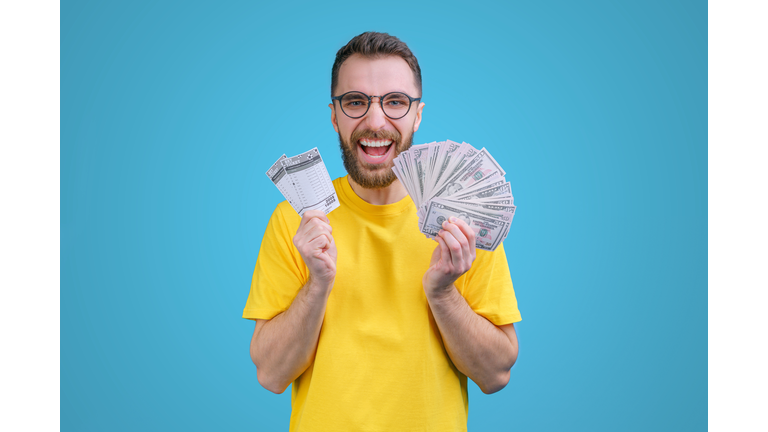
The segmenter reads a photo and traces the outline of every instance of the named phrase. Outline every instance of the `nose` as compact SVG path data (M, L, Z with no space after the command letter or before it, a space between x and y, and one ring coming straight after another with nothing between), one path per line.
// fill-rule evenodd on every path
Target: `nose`
M386 122L386 116L383 111L378 96L371 101L371 105L365 117L365 122L369 129L375 131L381 129L385 126Z

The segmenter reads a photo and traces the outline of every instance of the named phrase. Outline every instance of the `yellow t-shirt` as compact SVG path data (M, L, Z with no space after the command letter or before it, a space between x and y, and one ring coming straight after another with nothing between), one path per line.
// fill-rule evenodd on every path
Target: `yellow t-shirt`
M290 431L466 431L468 410L467 377L456 369L446 352L436 324L431 314L421 282L437 243L419 232L415 205L409 196L394 204L379 206L368 204L355 194L344 176L333 181L341 205L328 215L337 247L337 274L329 299L314 361L292 384ZM286 201L275 208L264 235L243 317L250 319L270 319L287 309L308 278L308 270L292 241L301 219ZM521 321L503 246L493 252L478 251L471 269L454 284L474 311L497 325Z

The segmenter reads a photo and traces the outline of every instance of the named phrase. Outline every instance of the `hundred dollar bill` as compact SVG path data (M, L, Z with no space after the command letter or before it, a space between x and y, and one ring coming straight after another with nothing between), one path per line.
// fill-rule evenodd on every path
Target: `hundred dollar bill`
M441 184L441 179L445 179L447 175L446 172L451 163L453 155L461 148L461 144L450 140L447 140L438 157L436 171L432 174L433 180L433 189Z
M415 180L412 179L410 173L410 168L407 164L406 157L401 157L399 156L393 159L394 166L393 167L393 171L404 187L408 190L413 199L417 199L412 196L415 195L414 190L414 186Z
M446 180L452 177L468 162L473 159L478 150L463 141L450 155L446 154L446 162L445 166L441 168L440 172L436 176L432 190L435 190L443 186ZM452 141L447 142L452 143Z
M495 250L502 241L511 223L512 215L505 212L498 218L482 214L475 211L450 205L439 200L431 200L427 211L420 228L421 232L433 238L442 228L442 224L451 217L461 219L475 232L476 240L476 248L489 251Z
M425 164L429 147L434 143L411 146L411 159L414 165L415 176L418 180L416 185L418 189L414 188L417 193L418 202L420 203L425 193L425 187L426 175Z
M447 140L414 146L398 155L394 161L393 171L406 189L416 205L419 229L425 226L429 211L435 203L450 207L455 211L498 220L507 223L507 228L489 232L496 233L494 239L504 238L509 230L509 226L516 209L510 185L504 177L505 172L485 148L478 150L469 144ZM492 244L486 242L485 247L496 247ZM428 231L424 233L429 237L433 235Z
M454 195L452 198L459 200L477 200L496 197L503 197L508 195L511 196L511 185L502 178L502 180L498 181L477 189L474 189L463 194Z
M473 159L478 152L474 147L467 143L462 143L455 155L452 156L451 161L445 172L435 186L435 189L438 189L444 185L448 179L453 178L467 163Z
M425 198L431 195L431 190L433 178L433 174L435 171L435 167L437 162L437 158L441 147L443 143L441 142L437 142L428 147L426 155L425 168L425 175L424 198Z
M505 175L504 171L492 157L484 147L477 154L477 155L452 177L439 189L435 192L431 194L430 198L439 197L447 195L456 195L461 191L469 188L483 180L487 177L497 174L501 176Z
M497 172L493 172L480 180L474 184L464 189L459 190L459 191L451 195L465 195L470 194L478 190L487 188L489 185L498 183L500 181L506 181L504 176Z
M494 218L510 222L513 220L515 205L509 205L481 204L469 201L453 201L449 199L441 198L435 198L433 201L461 209L469 210Z
M470 202L484 204L507 205L514 205L514 197L510 194L504 194L506 195L493 197L474 200L458 200L455 196L447 197L445 198L448 199L463 202Z
M457 197L467 195L471 199L475 199L472 194L472 192L487 188L490 185L506 181L499 173L492 173L475 184L466 190L462 189L459 185L453 190L449 189L441 195L432 197L431 199L438 198L447 198L449 197L457 199ZM418 212L421 216L426 212L429 200L426 200L419 209ZM500 199L504 195L498 196Z
M459 201L448 198L436 198L435 201L444 201L447 203L460 207L464 207L475 210L482 213L490 215L494 215L494 212L506 212L511 213L514 217L514 212L516 208L512 202L512 200L505 200L501 203L488 203L476 201ZM487 210L491 212L486 212Z
M516 207L512 205L512 206L483 205L467 202L458 202L436 198L434 202L441 202L448 205L455 205L460 210L469 210L474 211L479 214L497 219L508 220L511 224ZM509 225L502 233L500 237L502 242L507 236L509 229Z

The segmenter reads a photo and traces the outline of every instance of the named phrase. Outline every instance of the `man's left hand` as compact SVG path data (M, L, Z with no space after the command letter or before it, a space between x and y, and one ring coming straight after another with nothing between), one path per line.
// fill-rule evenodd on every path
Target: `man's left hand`
M453 217L443 223L442 228L435 237L438 244L433 253L429 268L423 278L423 287L428 297L446 293L453 287L453 283L463 274L469 270L476 256L475 241L475 233L463 220Z

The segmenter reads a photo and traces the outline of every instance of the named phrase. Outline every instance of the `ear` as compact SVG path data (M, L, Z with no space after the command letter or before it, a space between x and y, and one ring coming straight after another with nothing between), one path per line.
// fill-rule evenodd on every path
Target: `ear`
M416 118L414 122L413 131L415 133L418 129L422 119L422 112L425 105L425 103L421 102L418 107L416 113Z
M331 118L332 124L336 132L339 133L339 131L336 114L335 112L335 108L333 103L332 103L328 105L331 110Z

